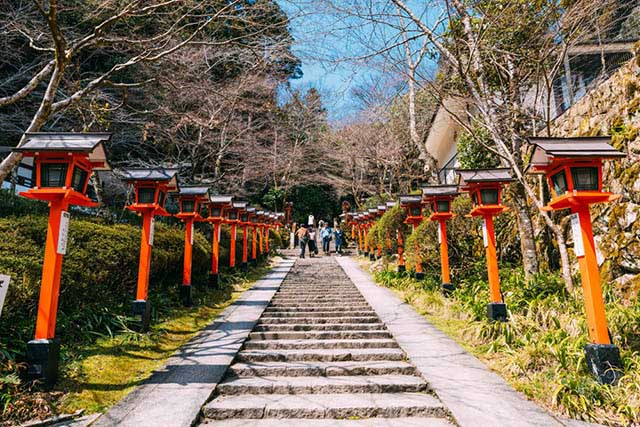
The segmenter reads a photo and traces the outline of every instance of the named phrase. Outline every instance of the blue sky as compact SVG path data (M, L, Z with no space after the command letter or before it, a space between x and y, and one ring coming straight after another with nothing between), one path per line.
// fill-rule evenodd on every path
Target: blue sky
M296 41L293 49L302 62L303 78L291 81L292 88L304 91L311 87L317 88L321 93L331 121L335 123L354 115L360 107L359 101L352 93L353 89L368 81L375 81L384 75L385 82L381 84L382 90L393 92L398 87L397 82L402 80L398 72L385 65L380 58L352 59L370 52L372 48L378 48L387 40L395 35L380 25L374 27L348 17L341 16L330 10L322 10L321 2L310 0L277 0L291 19L290 29ZM424 62L425 69L435 69L435 61ZM358 26L359 35L354 36L346 36L352 34L350 26ZM420 2L408 1L420 8ZM363 48L363 43L369 46Z

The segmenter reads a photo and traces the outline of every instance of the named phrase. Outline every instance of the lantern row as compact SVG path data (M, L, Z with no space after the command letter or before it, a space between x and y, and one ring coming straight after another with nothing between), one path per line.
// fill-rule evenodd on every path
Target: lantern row
M46 387L52 386L57 379L60 342L55 337L55 331L63 256L66 254L69 217L68 207L72 205L91 207L98 206L86 195L91 172L98 170L110 170L104 145L112 136L107 133L26 133L24 145L13 150L34 159L34 187L20 194L26 198L48 202L50 207L35 335L27 345L28 377L43 381ZM242 270L248 270L248 232L252 233L252 245L251 262L257 262L258 256L269 253L269 229L281 227L285 214L259 210L232 196L211 194L207 186L178 186L178 169L164 168L128 168L118 172L119 177L134 188L134 201L126 207L142 216L142 228L136 292L132 306L134 316L139 317L141 330L146 331L150 323L149 282L156 216L171 216L164 206L170 194L176 194L180 210L175 216L185 223L185 234L183 280L180 289L181 302L186 306L192 306L191 275L195 222L211 222L213 227L212 250L212 262L209 285L217 289L220 285L219 266L221 224L229 224L231 232L229 267L236 268L236 238L237 226L243 229ZM290 214L291 205L287 205L287 218Z
M626 156L611 146L609 137L590 137L586 138L529 138L533 149L527 172L545 174L553 197L543 210L557 210L570 209L575 254L580 266L590 343L584 348L588 367L601 383L616 383L621 376L621 362L618 348L612 344L607 325L589 208L591 204L606 203L622 197L602 190L602 168L604 160L621 158ZM404 195L399 197L399 203L406 211L405 223L411 225L413 230L423 221L423 206L428 203L433 211L428 220L436 222L440 247L442 290L447 295L456 289L450 278L446 222L455 216L451 208L453 200L463 192L470 194L473 209L465 216L482 218L483 243L485 248L489 287L489 302L487 306L487 317L492 320L508 321L508 311L500 287L494 226L494 217L510 210L502 204L503 188L514 180L510 169L504 168L491 169L457 170L458 184L427 186L422 189L422 195ZM357 239L359 253L373 260L381 255L380 248L370 248L367 239L368 231L392 204L363 212L343 212L343 219L352 225L352 238ZM398 272L405 271L404 244L401 230L397 230L398 256ZM415 267L415 277L421 280L424 276L421 263L416 262Z

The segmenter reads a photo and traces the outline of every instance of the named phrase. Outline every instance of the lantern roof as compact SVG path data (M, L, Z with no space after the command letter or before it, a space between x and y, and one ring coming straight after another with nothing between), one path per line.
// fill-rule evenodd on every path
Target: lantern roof
M399 197L401 205L417 204L421 204L422 202L422 196L420 195L402 195Z
M432 186L428 186L422 187L423 196L427 197L446 196L455 196L459 194L458 185L434 185Z
M245 210L246 212L251 214L255 214L256 210L256 208L254 207L247 207Z
M395 207L397 203L394 201L388 201L390 202L386 202L386 207L389 209Z
M492 169L471 169L467 170L461 169L456 170L459 176L459 184L462 186L466 186L470 184L497 183L510 182L514 180L511 174L511 170L508 168L496 168Z
M209 199L210 203L217 204L221 204L228 205L232 204L233 200L233 196L227 195L211 195Z
M120 171L122 178L125 182L145 181L162 182L167 183L168 191L178 191L178 183L177 179L178 169L168 168L125 168Z
M182 197L191 196L205 196L208 194L209 188L210 187L196 186L181 186L178 195Z
M377 208L378 211L386 211L387 209L387 205L385 204L383 205L378 205Z
M233 201L232 205L234 209L235 208L240 209L244 209L247 207L248 203L249 202L243 201Z
M529 142L535 147L531 157L530 166L539 167L549 166L553 162L554 158L575 159L610 159L626 157L626 155L610 145L611 137L588 137L566 138L529 138Z
M110 170L107 160L106 151L103 143L109 141L111 137L111 133L47 132L38 132L36 133L25 133L25 142L22 146L12 149L12 151L24 153L49 152L86 153L90 162L96 165L93 169L98 170Z
M378 209L376 208L371 208L367 210L369 214L377 215L378 213Z

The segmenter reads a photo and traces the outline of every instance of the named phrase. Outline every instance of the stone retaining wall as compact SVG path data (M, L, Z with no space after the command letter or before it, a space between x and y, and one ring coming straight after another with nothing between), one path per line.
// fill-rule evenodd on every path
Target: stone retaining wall
M610 191L623 195L623 200L592 209L597 245L600 252L602 263L601 270L604 280L609 281L613 280L626 297L633 301L640 290L640 53L640 43L636 48L636 55L614 75L589 93L556 120L553 132L554 136L588 136L611 135L613 146L627 153L628 157L624 161L610 162L605 166L604 187Z

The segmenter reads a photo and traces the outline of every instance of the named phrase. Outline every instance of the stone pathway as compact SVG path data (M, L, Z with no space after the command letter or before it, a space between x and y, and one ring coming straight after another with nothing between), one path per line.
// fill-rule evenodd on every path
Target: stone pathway
M407 358L387 329L333 257L298 260L267 307L224 377L215 390L215 398L203 408L204 425L225 427L236 426L259 427L293 425L325 426L451 426L446 408L429 390L428 384Z

